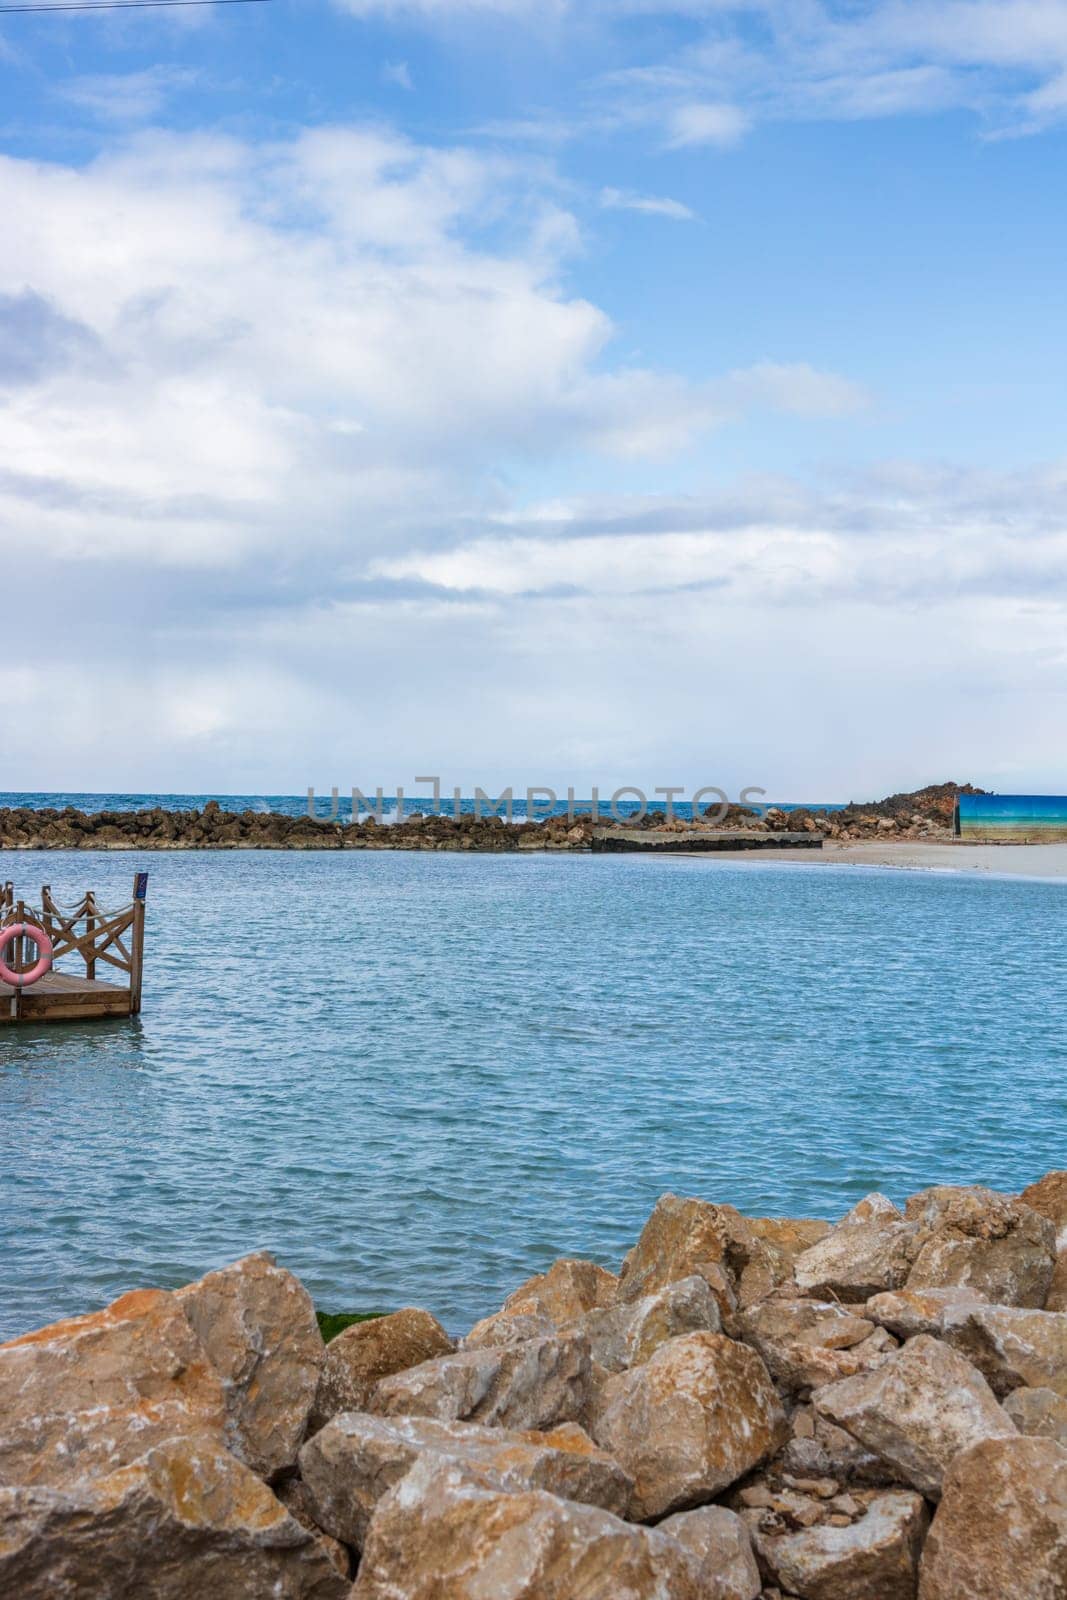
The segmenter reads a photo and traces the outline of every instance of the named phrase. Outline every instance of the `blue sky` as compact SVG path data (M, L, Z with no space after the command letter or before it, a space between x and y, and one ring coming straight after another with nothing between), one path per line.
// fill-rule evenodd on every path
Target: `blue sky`
M399 782L427 770L459 783L758 783L781 795L856 796L953 775L1008 789L1067 787L1067 449L1064 438L1067 50L1066 0L872 0L868 4L721 0L357 0L0 19L0 554L20 713L1 710L2 786L260 791Z

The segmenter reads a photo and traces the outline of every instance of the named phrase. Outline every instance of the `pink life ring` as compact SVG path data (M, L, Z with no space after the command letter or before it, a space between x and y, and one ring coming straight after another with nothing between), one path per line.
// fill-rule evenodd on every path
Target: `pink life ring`
M14 923L0 930L0 981L18 989L28 987L36 983L52 969L53 946L46 932L39 926L27 923ZM25 973L16 973L4 962L3 955L11 943L20 937L28 938L38 950L38 959L34 966Z

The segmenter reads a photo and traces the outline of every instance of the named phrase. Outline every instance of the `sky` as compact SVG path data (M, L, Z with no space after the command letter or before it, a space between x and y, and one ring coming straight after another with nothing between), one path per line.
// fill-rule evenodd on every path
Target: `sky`
M448 786L759 786L780 799L848 800L952 778L1010 792L1067 792L1067 0L267 0L263 3L83 14L0 14L0 789L270 793L395 786L433 772Z

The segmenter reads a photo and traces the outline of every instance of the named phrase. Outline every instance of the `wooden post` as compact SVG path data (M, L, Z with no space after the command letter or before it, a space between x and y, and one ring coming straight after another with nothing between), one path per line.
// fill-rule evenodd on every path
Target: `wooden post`
M141 1004L145 914L148 873L137 873L134 880L133 910L134 914L131 947L130 1014L135 1015L139 1013Z
M95 893L90 889L85 895L86 911L86 933L95 933L96 923L96 906ZM95 944L91 943L86 946L85 964L87 980L93 981L96 977Z
M51 893L50 885L43 885L41 893L42 925L50 941L54 942L53 931L53 923Z

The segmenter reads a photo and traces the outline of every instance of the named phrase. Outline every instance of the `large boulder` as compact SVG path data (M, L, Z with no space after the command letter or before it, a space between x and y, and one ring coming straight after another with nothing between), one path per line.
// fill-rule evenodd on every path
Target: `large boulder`
M609 1378L601 1389L590 1419L590 1431L598 1443L617 1458L636 1481L630 1514L637 1519L648 1519L701 1504L756 1466L783 1443L788 1433L784 1413L765 1365L755 1351L720 1334L696 1333L678 1337L661 1346L646 1363Z
M829 1385L812 1395L816 1412L841 1427L884 1460L901 1479L932 1500L939 1498L944 1472L960 1451L983 1439L1015 1435L1016 1430L979 1372L964 1357L929 1335L921 1335L908 1342L879 1369Z
M1067 1449L1047 1438L1017 1437L984 1441L958 1456L945 1475L942 1498L926 1541L920 1569L919 1600L1063 1600L1067 1593Z
M675 1539L694 1557L698 1565L698 1581L701 1600L758 1600L762 1585L748 1530L740 1516L723 1506L708 1506L669 1516L658 1524L658 1531Z
M1057 1254L1049 1290L1045 1303L1045 1310L1067 1312L1067 1171L1061 1170L1051 1172L1034 1184L1027 1187L1020 1196L1020 1201L1049 1220L1056 1230L1056 1244Z
M1067 1447L1067 1398L1050 1389L1022 1387L1014 1390L1003 1402L1003 1408L1021 1434L1051 1438Z
M0 1346L0 1483L59 1487L81 1478L108 1473L142 1456L149 1447L178 1433L194 1433L225 1442L228 1417L221 1380L176 1297L163 1290L130 1292L100 1312L59 1322Z
M311 1415L311 1428L317 1429L341 1412L366 1410L379 1380L453 1351L455 1346L442 1326L428 1311L407 1307L395 1313L354 1324L343 1330L325 1349Z
M805 1600L915 1600L919 1557L929 1518L924 1501L918 1494L900 1490L889 1490L876 1494L860 1519L835 1526L828 1522L792 1531L763 1531L759 1515L748 1514L754 1543L762 1566L782 1589Z
M1048 1388L1067 1398L1067 1314L995 1305L960 1310L945 1318L943 1337L966 1356L984 1375L995 1393L1002 1396L1021 1386Z
M304 1435L325 1350L310 1296L296 1277L278 1266L267 1252L258 1252L210 1273L177 1292L176 1297L221 1379L226 1398L229 1442L236 1456L266 1478L292 1465Z
M439 1357L379 1381L367 1409L387 1416L412 1415L431 1417L444 1421L469 1421L518 1429L545 1429L582 1418L589 1396L591 1369L589 1343L582 1335L530 1339L514 1345L482 1347Z
M548 1317L538 1313L512 1313L502 1310L482 1319L473 1326L461 1343L464 1350L503 1346L520 1343L536 1338L553 1338L559 1331L556 1324Z
M510 1295L504 1304L503 1311L511 1315L543 1315L560 1327L572 1323L588 1313L612 1304L618 1288L618 1278L612 1273L590 1261L563 1258L555 1262L547 1271L528 1280Z
M425 1457L380 1502L369 1531L351 1600L502 1600L613 1600L705 1600L696 1559L669 1534L628 1524L605 1511L569 1502L542 1491L511 1493L486 1488L466 1477L460 1468Z
M618 1372L646 1361L663 1343L682 1334L699 1331L721 1332L719 1303L704 1277L695 1275L671 1283L637 1300L627 1301L588 1313L577 1326L589 1340L593 1360L609 1372Z
M921 1334L939 1336L943 1333L946 1318L958 1311L966 1311L989 1303L986 1296L968 1287L955 1285L949 1287L917 1289L907 1288L875 1295L865 1303L864 1315L903 1340Z
M805 1251L817 1243L830 1232L830 1223L821 1220L802 1218L747 1218L748 1236L743 1261L733 1262L738 1303L743 1309L756 1304L777 1288L792 1281L795 1260Z
M1056 1229L1048 1219L1016 1198L977 1186L965 1187L940 1186L912 1196L906 1204L906 1217L919 1228L912 1268L906 1284L911 1289L961 1285L983 1293L991 1303L1036 1308L1045 1307L1056 1257Z
M896 1347L896 1342L874 1323L838 1303L806 1299L771 1298L739 1314L736 1323L737 1335L759 1352L776 1382L788 1392L798 1393L881 1365Z
M74 1481L65 1488L24 1487L0 1489L0 1593L18 1600L195 1600L344 1600L352 1584L336 1570L324 1542L300 1525L257 1476L221 1447L187 1438L159 1442L140 1459L94 1481Z
M552 1434L513 1431L416 1417L384 1418L358 1414L339 1415L304 1445L300 1455L301 1475L311 1494L317 1522L336 1538L360 1548L377 1503L424 1455L458 1466L466 1476L486 1487L513 1492L543 1490L625 1516L633 1487L630 1477L613 1458L601 1451L577 1428Z
M660 1290L668 1284L697 1274L707 1276L707 1269L714 1269L712 1288L721 1283L728 1239L727 1228L719 1207L698 1199L678 1197L668 1193L658 1200L637 1242L625 1258L619 1279L618 1294L621 1300L633 1301Z
M876 1193L859 1202L828 1234L796 1257L793 1268L796 1285L804 1292L852 1303L861 1302L878 1293L902 1287L911 1270L916 1224L906 1222L891 1202Z

